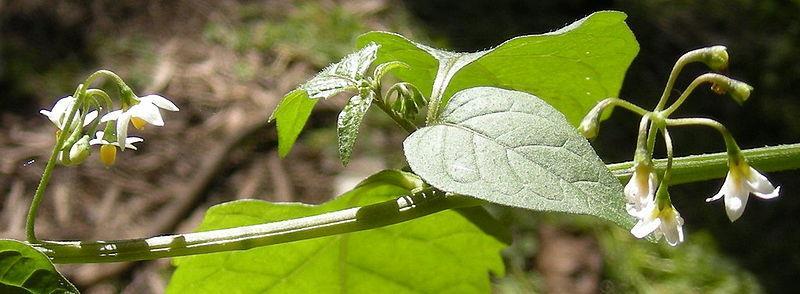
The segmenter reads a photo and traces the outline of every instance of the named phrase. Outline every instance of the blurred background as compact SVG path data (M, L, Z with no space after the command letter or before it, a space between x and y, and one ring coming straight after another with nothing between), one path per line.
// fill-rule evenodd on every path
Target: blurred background
M333 126L344 99L331 99L319 104L291 154L284 161L277 158L275 127L264 122L281 97L322 67L352 51L355 37L370 30L391 30L421 42L458 51L474 51L489 48L513 36L550 32L594 12L608 9L624 11L641 48L626 78L621 97L650 109L655 104L675 60L685 51L711 45L727 45L731 56L730 75L756 87L750 101L741 106L704 88L697 91L677 115L711 117L726 124L744 148L800 142L800 58L800 1L744 0L678 1L428 1L424 0L292 1L127 1L94 0L86 1L0 1L0 237L24 239L24 216L54 139L52 126L38 111L51 106L95 70L105 68L120 74L138 94L159 93L173 100L182 111L165 114L166 126L137 132L148 140L138 151L121 153L115 166L105 169L94 157L79 167L58 169L50 185L36 228L47 239L116 239L191 231L209 206L239 198L320 203L353 186L360 179L383 168L397 168L405 165L400 147L405 134L380 114L370 116L347 169L338 163ZM731 225L720 202L707 204L702 200L718 191L723 179L673 187L673 202L686 221L687 242L676 248L635 240L625 231L592 218L491 207L499 218L510 225L516 242L504 252L509 274L494 278L496 293L630 293L717 293L792 292L800 275L800 235L796 231L800 209L798 171L768 174L783 194L775 201L749 201L746 215ZM172 270L168 260L146 262L59 267L86 293L161 293ZM599 139L593 142L602 158L610 163L630 160L634 147L637 118L620 110L604 124ZM724 146L717 134L700 127L672 131L678 155L723 151ZM696 64L685 69L676 89L680 90L705 69Z

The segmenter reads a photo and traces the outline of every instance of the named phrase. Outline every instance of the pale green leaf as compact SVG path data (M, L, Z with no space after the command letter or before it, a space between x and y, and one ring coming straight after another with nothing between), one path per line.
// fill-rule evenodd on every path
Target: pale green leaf
M337 63L332 64L324 69L313 78L301 86L308 94L310 98L315 99L323 98L326 99L341 92L349 90L356 90L363 79L364 74L375 59L377 51L379 46L375 44L368 44L364 47L356 52L350 54Z
M482 231L456 212L445 211L407 222L371 230L306 240L234 252L227 252L176 258L177 268L169 284L167 293L490 293L490 272L501 276L505 270L499 252L506 245ZM239 201L218 205L209 210L199 230L210 230L262 223L306 216L362 205L380 202L410 193L410 190L423 184L413 175L397 171L384 171L366 180L352 191L319 206L290 203L272 203L254 200Z
M368 70L375 58L379 45L369 44L363 48L344 57L340 62L329 65L313 78L285 96L270 117L269 121L276 120L279 143L279 153L283 158L288 154L308 119L314 106L320 98L325 99L345 91L357 91L359 87L365 80L363 75Z
M13 240L0 240L0 293L79 293L75 287L57 271L46 255L27 244Z
M447 107L443 110L439 124L420 129L409 136L404 143L406 157L413 171L433 186L442 190L472 196L496 203L535 210L568 212L599 216L626 227L632 227L632 220L625 211L621 184L608 170L585 139L568 123L563 115L536 96L523 92L487 87L478 87L464 90L455 94Z
M357 95L350 98L348 102L340 113L338 119L337 127L338 147L340 159L343 165L348 165L355 142L359 132L359 128L363 119L373 100L373 91L366 91L369 96L365 97Z
M468 54L447 52L416 43L396 34L381 32L373 32L362 35L358 40L360 47L373 42L382 45L378 52L377 62L401 61L411 65L412 69L396 71L396 76L402 80L415 84L422 92L442 104L431 104L431 110L437 115L439 107L444 106L452 94L462 89L478 86L492 86L532 93L564 113L570 123L577 126L583 116L599 101L605 98L617 96L626 70L638 51L638 45L632 33L625 23L625 13L605 11L595 13L564 28L550 33L513 38L492 49Z
M305 90L297 89L288 93L279 104L271 116L269 120L276 120L276 124L278 135L278 151L280 156L284 157L288 154L308 119L314 106L318 101L318 99L310 99Z

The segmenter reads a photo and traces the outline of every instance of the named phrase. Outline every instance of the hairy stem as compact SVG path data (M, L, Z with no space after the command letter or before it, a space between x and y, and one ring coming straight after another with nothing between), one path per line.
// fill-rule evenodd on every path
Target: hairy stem
M374 103L385 113L397 124L409 133L412 133L417 130L416 126L408 120L404 118L397 115L384 101L381 95L380 90L375 90L375 99L373 99Z
M101 263L142 260L246 249L307 239L359 231L381 227L414 219L448 209L481 205L482 201L475 198L464 196L444 196L442 192L437 195L428 191L379 203L306 217L262 224L202 232L161 236L151 238L108 241L49 241L33 245L38 249L48 255L54 263Z
M99 241L48 241L33 245L51 258L56 263L101 263L143 260L246 249L376 228L407 221L448 209L481 205L484 201L464 196L447 196L418 193L412 196L405 196L385 202L300 218L249 226L195 233L168 235L142 239ZM674 158L672 169L672 184L692 182L724 177L727 170L727 153L718 153ZM800 168L800 143L744 150L743 152L753 166L763 171L774 171ZM622 182L630 178L633 161L607 165L613 174ZM655 167L663 172L666 165L666 159L654 160Z

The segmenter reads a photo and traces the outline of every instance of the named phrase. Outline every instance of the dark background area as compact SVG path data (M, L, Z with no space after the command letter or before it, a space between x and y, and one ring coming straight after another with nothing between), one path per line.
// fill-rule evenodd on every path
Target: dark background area
M729 128L742 148L749 148L799 142L800 135L800 3L785 1L514 1L497 0L493 1L406 1L410 10L423 22L435 39L444 39L450 47L462 51L475 51L489 48L515 36L541 33L559 28L598 10L619 10L628 14L627 21L639 42L640 50L628 72L620 96L645 108L655 107L673 64L680 55L692 49L714 45L726 45L730 56L729 76L751 84L755 89L749 100L741 107L725 96L714 95L709 89L701 86L674 117L701 116L716 119ZM673 202L686 221L688 231L709 230L717 240L720 248L756 275L769 292L778 293L793 290L800 268L800 236L797 232L797 217L800 213L800 171L774 172L768 175L772 182L781 186L781 197L776 201L760 201L751 197L744 216L731 225L720 203L706 204L703 199L716 193L723 180L677 186L672 189ZM624 111L616 111L613 117L604 123L599 138L592 143L607 163L630 160L633 152L638 119ZM677 156L724 151L724 143L713 130L698 127L671 131ZM676 91L684 89L693 78L707 70L701 65L693 65L686 68L676 83Z

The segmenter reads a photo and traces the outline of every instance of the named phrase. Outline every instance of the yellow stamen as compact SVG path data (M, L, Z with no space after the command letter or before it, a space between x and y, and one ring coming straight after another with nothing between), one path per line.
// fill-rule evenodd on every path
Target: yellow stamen
M100 158L104 165L109 166L113 165L115 161L116 155L116 147L113 145L107 144L103 144L100 148Z
M137 129L142 130L147 123L145 120L136 117L132 117L131 120L132 123Z

